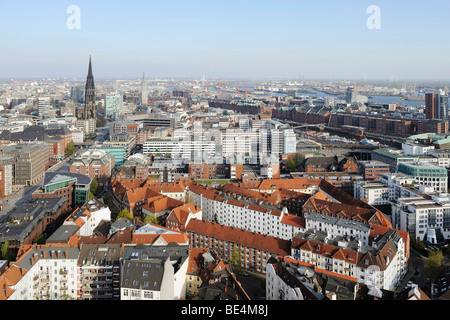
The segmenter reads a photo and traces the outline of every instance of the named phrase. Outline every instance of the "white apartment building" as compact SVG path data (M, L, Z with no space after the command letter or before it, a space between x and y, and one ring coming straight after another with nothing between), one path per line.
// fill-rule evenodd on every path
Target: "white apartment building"
M121 300L176 300L185 299L186 287L186 277L189 261L189 245L168 246L136 245L127 247L122 263L121 286Z
M143 145L143 153L148 155L157 154L171 154L172 159L191 160L199 159L200 160L204 160L214 157L216 150L215 140L208 140L206 136L199 136L198 140L192 136L184 136L161 138L149 138Z
M295 154L296 152L297 138L295 133L293 129L287 129L283 131L284 138L283 139L283 154Z
M94 231L102 221L111 221L111 212L108 206L105 205L94 198L91 198L87 203L77 210L70 216L66 219L63 225L76 225L80 227L76 233L76 235L83 236L90 236L94 234Z
M368 182L365 181L361 182L354 182L354 199L361 200L365 199L369 205L383 205L390 204L390 202L394 197L394 189L387 186L382 183L376 182Z
M450 239L450 194L427 194L426 190L422 190L425 191L422 195L418 194L414 197L402 198L397 199L396 203L392 203L392 209L393 225L400 230L408 231L411 237L415 239L432 243L441 243L445 240Z
M358 242L361 247L367 246L369 243L370 229L370 225L365 223L349 220L351 219L338 218L324 215L316 213L310 213L305 216L306 223L305 228L307 230L316 230L326 232L332 238L340 236L346 236L354 238Z
M399 198L404 198L415 197L423 191L419 190L427 190L427 192L434 192L434 187L428 187L419 183L419 180L401 173L396 173L394 174L390 174L384 175L380 178L380 182L368 182L364 181L354 183L354 197L359 200L367 200L369 205L384 205L391 204L391 201L396 200Z
M271 257L266 265L266 300L284 300L288 301L297 300L305 300L304 296L301 289L302 284L301 284L299 279L289 274L283 270L279 271L280 267L276 264L280 263L272 258Z
M87 135L94 133L95 133L96 127L96 120L94 119L87 119L83 120L77 120L75 123L76 128L80 129L81 130Z
M12 288L14 291L8 300L76 300L78 287L77 270L77 261L80 250L76 247L60 246L62 247L38 246L33 246L18 259L10 268L14 267L19 267L27 271L23 276Z
M84 141L85 134L84 131L75 127L69 127L70 132L71 130L72 139L74 143L83 143Z
M308 229L305 233L299 234L293 240L293 244L291 252L292 257L297 260L312 265L313 267L332 272L336 274L353 278L357 282L362 283L370 287L376 287L380 289L391 290L395 289L402 278L407 271L407 254L404 240L397 230L390 229L386 232L375 237L370 244L365 245L347 236L337 236L323 230Z
M203 220L211 222L217 221L217 223L227 226L246 230L282 239L289 240L298 232L304 231L303 220L299 217L288 213L286 208L279 208L274 206L264 205L259 205L255 202L242 200L237 201L230 197L223 198L223 195L213 195L201 188L191 186L187 191L187 196L191 203L199 206L202 210Z
M418 143L419 142L410 142L408 143L402 143L402 148L403 152L405 155L416 156L422 156L427 155L430 151L435 149L435 147Z
M428 150L428 155L437 159L437 164L442 167L449 168L450 166L450 153L448 149L438 150L434 149L429 151Z

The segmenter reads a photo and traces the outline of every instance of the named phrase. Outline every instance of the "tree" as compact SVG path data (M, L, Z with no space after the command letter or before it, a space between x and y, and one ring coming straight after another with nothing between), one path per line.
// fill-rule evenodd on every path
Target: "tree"
M1 250L2 258L5 259L7 258L7 256L9 248L9 243L7 239L2 245Z
M286 165L286 170L290 172L295 171L296 169L296 163L294 159L290 159L290 161L289 159Z
M236 244L234 244L230 259L230 261L229 262L233 269L236 274L241 272L242 269L241 264L241 258L239 250Z
M437 250L436 251L432 251L430 252L427 260L424 265L426 275L430 278L434 280L436 280L442 273L443 269L443 265L442 261L443 259L443 255L441 251Z
M9 247L9 243L7 239L2 245L1 250L2 259L10 261L14 259L14 254L10 248Z
M68 155L72 155L75 151L75 146L73 141L70 141L70 142L66 148L65 152L67 156Z
M124 218L133 219L133 218L130 213L128 209L127 210L126 208L119 212L119 213L117 217L117 219Z
M90 199L95 197L93 193L91 191L89 194L89 201Z
M155 217L149 215L144 219L144 223L149 224L149 223L159 225L161 224L159 220Z
M46 242L46 240L43 234L40 235L33 240L33 243L40 244L45 244Z
M97 193L98 187L98 183L96 179L94 178L93 177L90 188L90 192L94 195Z

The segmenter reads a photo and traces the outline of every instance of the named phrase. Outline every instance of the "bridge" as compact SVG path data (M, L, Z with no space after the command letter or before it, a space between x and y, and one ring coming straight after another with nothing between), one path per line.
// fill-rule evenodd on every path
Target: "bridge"
M323 129L327 126L324 124L304 124L302 125L293 127L293 129L296 129L310 127L314 127L322 129Z

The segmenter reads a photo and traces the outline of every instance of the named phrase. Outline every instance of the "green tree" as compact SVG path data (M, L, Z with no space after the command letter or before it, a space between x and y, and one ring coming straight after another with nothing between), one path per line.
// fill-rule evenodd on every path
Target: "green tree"
M437 250L435 251L431 251L424 265L426 275L430 278L434 280L436 280L442 273L443 269L443 265L442 261L443 259L443 255L441 251Z
M7 239L2 245L1 250L2 258L5 259L6 259L6 258L8 254L9 247L9 243Z
M98 183L96 179L94 178L93 177L90 188L90 192L94 195L97 193L98 189Z
M9 247L9 243L7 239L2 245L1 250L2 259L10 261L14 259L14 254L10 248Z
M240 273L242 271L241 260L241 256L238 248L236 244L234 244L230 259L229 263L236 274Z
M296 163L294 159L289 159L286 165L286 170L290 172L295 171L296 169Z
M94 198L95 197L93 193L91 191L89 194L89 199Z
M117 219L124 218L132 219L133 218L130 213L128 209L127 210L126 208L119 212L119 213L117 217Z
M45 244L46 242L46 240L43 234L40 235L33 240L33 243L40 244Z
M151 223L152 224L161 225L160 221L155 217L151 216L147 216L144 220L144 223L147 224Z
M70 141L70 142L66 148L65 152L67 156L68 155L72 155L75 151L75 146L73 141Z

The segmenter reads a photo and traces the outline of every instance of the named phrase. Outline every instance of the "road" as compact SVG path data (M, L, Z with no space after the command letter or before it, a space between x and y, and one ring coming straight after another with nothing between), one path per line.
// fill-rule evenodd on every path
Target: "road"
M0 213L0 222L2 223L6 222L11 212L24 203L31 199L32 194L40 187L43 181L43 177L34 185L30 186L26 186L18 191L10 197L0 200L0 203L4 205ZM60 172L68 171L68 163L72 158L74 156L69 156L51 167L45 172L53 172L62 171Z

